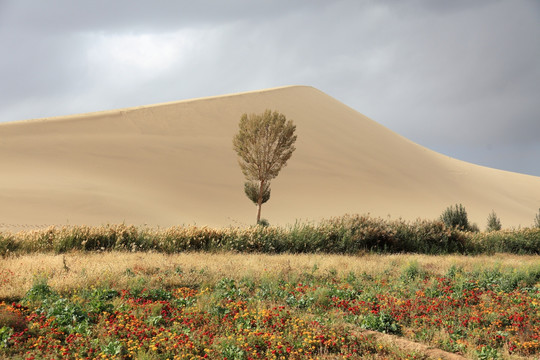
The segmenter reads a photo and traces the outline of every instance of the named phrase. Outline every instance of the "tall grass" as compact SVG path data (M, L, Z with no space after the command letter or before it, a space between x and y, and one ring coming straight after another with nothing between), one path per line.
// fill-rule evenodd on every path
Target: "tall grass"
M446 225L441 221L418 220L413 222L401 220L389 220L358 215L348 215L322 221L318 224L300 223L286 227L265 226L217 228L191 226L173 227L165 229L156 229L123 224L107 225L98 227L80 226L50 227L46 229L25 231L15 233L7 232L0 233L0 255L34 253L38 252L61 253L72 251L102 251L109 250L132 251L154 251L168 253L195 251L220 252L225 251L274 254L287 253L322 253L355 255L366 252L385 253L405 253L442 254L460 253L473 254L488 254L499 252L522 254L540 254L540 228L529 228L481 233L463 231Z

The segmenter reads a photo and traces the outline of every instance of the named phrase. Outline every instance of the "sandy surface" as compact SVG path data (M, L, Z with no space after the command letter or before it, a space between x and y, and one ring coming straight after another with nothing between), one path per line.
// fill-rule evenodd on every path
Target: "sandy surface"
M86 114L0 124L0 162L2 169L0 180L0 228L9 230L53 224L80 224L97 225L120 222L158 226L189 224L216 226L247 225L255 222L256 208L243 193L243 178L231 145L242 113L261 112L268 108L282 112L297 125L297 150L272 185L272 197L263 207L262 216L272 224L293 224L296 220L309 221L351 213L369 213L374 216L411 219L422 218L435 219L449 205L461 203L467 208L470 220L485 228L488 214L494 209L505 227L530 226L540 206L540 178L482 167L443 156L411 142L313 87L294 86L252 92Z

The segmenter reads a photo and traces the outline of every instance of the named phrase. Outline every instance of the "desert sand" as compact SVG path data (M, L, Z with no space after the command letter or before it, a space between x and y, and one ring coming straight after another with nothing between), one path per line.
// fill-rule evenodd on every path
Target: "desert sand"
M0 124L0 162L3 170L0 179L0 229L11 231L53 225L99 225L124 222L128 224L168 227L173 225L240 226L254 224L256 208L243 193L243 177L232 149L232 138L237 131L240 117L243 113L259 113L268 108L282 112L297 125L297 149L286 166L272 183L272 197L262 208L262 216L273 225L293 224L297 221L314 221L350 213L368 213L375 217L436 219L449 205L460 203L466 207L470 220L485 228L487 216L494 209L505 228L531 225L540 205L540 178L483 167L447 157L415 144L315 88L304 86L289 86L279 88L93 113L5 123Z

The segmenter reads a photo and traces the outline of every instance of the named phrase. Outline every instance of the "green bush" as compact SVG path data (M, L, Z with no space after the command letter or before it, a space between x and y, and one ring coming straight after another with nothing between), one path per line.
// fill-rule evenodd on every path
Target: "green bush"
M467 213L463 205L461 204L457 204L449 207L441 214L440 218L447 227L456 228L461 230L466 231L470 230L470 226Z
M499 353L498 353L497 349L493 348L489 346L485 345L486 346L482 346L479 350L476 350L476 355L480 360L495 359L499 359L500 357Z
M50 299L56 299L59 295L48 285L48 281L46 277L43 276L35 278L32 286L25 295L23 299L23 303L41 302Z
M402 329L400 325L391 315L387 313L382 312L377 314L370 314L364 317L361 324L363 328L389 334L402 335Z
M9 347L9 341L14 331L11 327L4 326L0 328L0 349Z
M18 250L18 245L15 241L13 236L9 234L1 234L0 232L0 256L5 257L9 255L11 253L13 253Z
M397 244L397 251L404 252L412 252L432 254L442 254L460 252L465 252L466 235L458 229L446 226L442 221L432 221L418 220L412 224L403 222L397 223L393 226L396 230L396 236L399 240Z
M527 254L540 254L540 228L523 228L525 229L495 231L487 233L470 233L467 243L468 252L477 253L489 253L487 254L500 253Z
M401 279L404 281L409 281L414 280L425 275L425 274L416 260L409 262L407 266L402 270Z
M492 211L489 215L487 221L487 226L486 231L490 232L493 231L497 231L501 230L502 226L500 220L494 211Z

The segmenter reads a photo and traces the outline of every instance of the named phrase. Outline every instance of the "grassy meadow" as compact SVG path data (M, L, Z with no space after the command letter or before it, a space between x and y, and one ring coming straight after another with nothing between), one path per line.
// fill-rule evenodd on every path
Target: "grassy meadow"
M437 359L537 359L540 355L540 259L538 253L540 238L536 229L521 229L480 233L465 232L445 227L440 221L409 223L352 216L332 220L316 225L299 225L289 228L264 227L219 229L188 227L154 230L123 225L59 228L0 234L0 247L3 257L0 267L0 358L21 359Z

